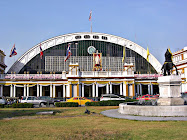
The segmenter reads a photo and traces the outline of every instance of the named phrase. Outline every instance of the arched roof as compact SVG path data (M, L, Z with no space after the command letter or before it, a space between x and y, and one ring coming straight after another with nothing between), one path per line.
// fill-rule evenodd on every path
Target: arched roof
M49 39L42 42L41 43L42 50L44 51L50 48L63 43L76 41L83 40L95 40L108 42L117 44L122 46L126 45L126 47L134 51L146 59L147 55L147 50L144 49L144 48L137 44L131 41L121 37L113 35L102 33L81 32L79 33L74 33L57 36ZM20 70L33 58L40 53L40 44L37 44L22 55L11 67L8 71L8 73L14 72L19 73ZM149 56L149 62L155 69L158 73L161 71L161 65L159 61L151 54ZM91 37L89 38L84 38L85 35L89 35ZM97 39L92 36L99 36L99 38ZM81 38L76 38L76 36L81 36Z

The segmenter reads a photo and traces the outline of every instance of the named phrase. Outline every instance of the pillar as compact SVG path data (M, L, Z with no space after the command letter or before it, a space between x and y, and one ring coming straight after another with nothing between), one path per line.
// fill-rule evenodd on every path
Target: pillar
M52 84L50 84L50 96L52 99Z
M16 85L12 85L14 86L13 89L14 87L13 93L13 97L16 97Z
M153 91L153 84L151 84L151 94L152 96L154 92Z
M55 98L56 97L56 86L55 85L53 85L53 98ZM52 86L52 85L51 85ZM52 88L52 87L51 87Z
M13 97L13 85L11 83L10 88L10 97Z
M98 97L98 84L96 84L96 97Z
M41 96L40 95L39 83L38 85L37 83L37 97Z
M40 85L40 96L42 96L42 85Z
M70 84L68 84L67 87L66 93L66 97L70 97Z
M63 86L63 98L67 97L66 96L66 92L65 87L66 89L65 83Z
M126 96L126 85L127 84L123 83L123 96Z
M128 84L127 83L125 84L126 88L126 97L130 96L129 95Z
M82 83L82 97L84 97L84 83Z
M109 84L106 84L106 94L109 94Z
M92 86L92 97L95 97L95 83L93 83Z
M139 84L137 84L137 96L139 96L140 95Z
M112 83L110 83L110 94L112 94Z
M150 83L148 86L148 94L151 95L150 88Z
M27 85L27 96L29 96L29 85Z
M122 90L122 82L120 85L120 95L123 95Z
M132 84L132 89L133 97L135 97L135 84Z
M28 96L26 94L26 85L24 83L24 96Z
M139 84L140 88L140 94L142 97L142 86L143 85Z
M3 95L3 85L1 85L0 88L0 97L4 96Z
M79 84L77 84L77 96L81 97L79 94Z

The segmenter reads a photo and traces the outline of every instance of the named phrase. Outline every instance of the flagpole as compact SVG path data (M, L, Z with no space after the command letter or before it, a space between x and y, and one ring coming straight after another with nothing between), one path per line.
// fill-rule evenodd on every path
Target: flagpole
M91 34L92 32L92 18L91 20Z

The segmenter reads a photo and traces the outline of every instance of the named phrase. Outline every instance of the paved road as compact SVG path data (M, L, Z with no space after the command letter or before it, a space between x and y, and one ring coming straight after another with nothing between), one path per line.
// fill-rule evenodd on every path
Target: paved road
M100 113L108 117L117 118L124 119L133 120L148 121L187 121L187 117L152 117L140 116L136 116L128 115L120 114L118 111L118 109L111 109L113 110L109 110L103 111Z

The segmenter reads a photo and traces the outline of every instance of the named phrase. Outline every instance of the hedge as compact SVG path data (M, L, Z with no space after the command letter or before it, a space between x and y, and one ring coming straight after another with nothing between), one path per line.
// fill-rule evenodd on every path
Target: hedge
M78 103L72 102L56 102L55 105L57 107L78 107Z
M15 103L11 105L13 106L11 107L16 108L33 108L33 104L29 103Z
M0 104L0 108L4 108L4 104Z
M120 103L129 102L133 102L137 100L134 99L126 99L125 101L123 100L110 100L106 101L92 102L88 102L84 105L89 106L119 106Z

